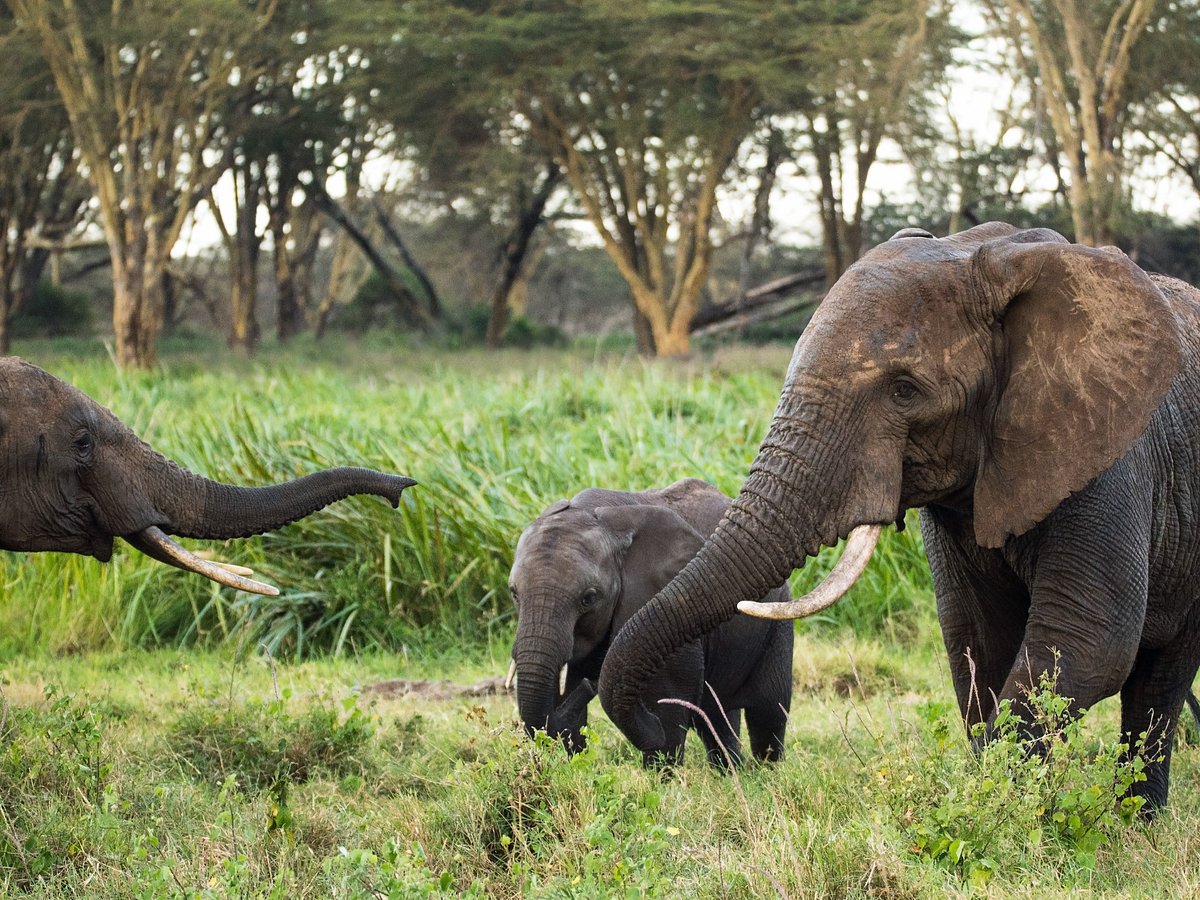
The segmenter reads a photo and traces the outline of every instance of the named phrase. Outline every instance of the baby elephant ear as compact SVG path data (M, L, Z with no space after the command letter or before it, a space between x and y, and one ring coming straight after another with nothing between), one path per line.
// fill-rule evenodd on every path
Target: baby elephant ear
M648 602L679 573L703 546L705 538L672 509L653 505L599 507L595 512L598 519L619 543L628 547L623 559L621 596L614 619L613 632L617 631L631 615Z
M1000 547L1008 536L1025 532L1129 450L1144 430L1181 367L1180 326L1167 299L1150 278L1122 253L1069 244L1055 233L1039 229L985 243L976 254L977 276L992 304L996 383L991 427L985 425L974 495L976 540L985 547Z

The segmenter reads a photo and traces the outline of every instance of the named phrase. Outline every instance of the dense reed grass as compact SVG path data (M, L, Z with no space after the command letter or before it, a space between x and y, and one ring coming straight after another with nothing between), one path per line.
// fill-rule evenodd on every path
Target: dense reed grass
M50 647L58 650L230 643L243 648L265 645L275 656L485 642L507 633L511 612L505 588L512 550L521 529L549 503L592 485L635 490L699 476L734 494L766 431L788 359L786 349L730 351L684 363L646 363L633 356L576 351L438 356L397 347L311 344L249 362L210 348L166 352L159 371L120 373L95 346L31 345L24 354L109 406L152 445L194 471L234 483L263 484L337 465L360 465L411 475L419 480L397 512L375 498L353 498L272 534L211 549L227 559L247 564L284 589L279 599L242 595L149 562L128 549L107 566L61 555L3 556L0 628L9 650ZM868 633L911 633L929 620L930 588L917 528L887 536L861 587L821 621ZM833 557L828 551L795 576L797 590L828 569Z

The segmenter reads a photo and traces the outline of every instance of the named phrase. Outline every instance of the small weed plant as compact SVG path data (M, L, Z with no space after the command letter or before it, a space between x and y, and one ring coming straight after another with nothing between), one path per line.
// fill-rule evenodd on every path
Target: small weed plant
M286 806L286 785L304 783L316 775L361 776L370 769L370 741L376 727L352 695L336 703L328 700L314 702L295 713L289 705L291 691L285 688L276 699L266 701L254 699L236 703L220 700L194 704L180 715L172 730L170 743L184 768L199 780L220 785L232 777L244 790L271 789L280 795L277 799L281 806Z
M1059 870L1072 867L1083 876L1095 867L1097 852L1135 822L1144 798L1130 795L1131 787L1145 780L1146 757L1159 751L1144 733L1130 746L1124 743L1104 743L1088 738L1087 714L1074 715L1070 699L1055 693L1056 674L1043 675L1022 706L1032 721L1026 724L1010 701L1001 701L989 738L976 755L966 752L958 717L945 704L927 704L921 709L934 738L921 753L887 758L874 774L911 855L948 869L972 887L983 887L1001 868L1035 870L1049 863ZM971 741L982 744L987 727L982 722L971 728Z

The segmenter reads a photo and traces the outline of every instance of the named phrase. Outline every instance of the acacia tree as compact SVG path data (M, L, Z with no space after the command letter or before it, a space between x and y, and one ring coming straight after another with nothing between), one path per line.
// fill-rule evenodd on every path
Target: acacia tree
M10 352L9 322L33 290L48 256L48 245L61 240L75 228L89 194L77 167L77 156L65 111L58 100L50 74L36 50L6 20L0 33L0 42L9 72L0 87L0 355ZM30 246L34 238L42 240L39 246Z
M1136 93L1146 98L1131 110L1131 125L1153 154L1166 161L1177 174L1181 175L1200 198L1200 62L1200 3L1173 3L1168 5L1148 38L1139 44L1131 67Z
M548 151L530 137L529 129L515 124L504 88L478 73L458 73L447 79L443 60L427 58L420 48L403 41L382 55L385 62L375 73L380 82L405 83L405 92L380 92L375 107L380 118L389 122L394 142L419 171L409 192L425 205L455 210L455 216L475 222L478 230L495 236L495 283L491 290L485 344L492 349L499 347L510 316L516 289L524 273L538 232L552 215L553 200L562 194L562 170Z
M827 14L829 4L820 2L775 3L768 0L734 0L716 6L673 0L647 5L601 0L566 5L540 0L515 6L503 2L449 3L406 3L408 18L398 40L421 43L431 57L438 55L505 88L514 125L524 129L557 163L606 251L630 288L642 352L676 356L689 350L689 329L709 273L718 200L736 154L763 114L764 84L805 79L813 24Z
M191 211L228 165L232 141L257 77L249 51L273 15L278 0L177 0L169 5L144 0L7 0L19 26L34 36L51 71L94 190L111 260L114 288L113 327L117 362L124 366L152 366L163 317L163 277L174 246Z
M1065 158L1075 240L1090 245L1109 244L1113 240L1116 219L1126 198L1122 145L1130 107L1139 99L1130 93L1137 83L1131 76L1133 55L1143 41L1153 36L1157 0L983 0L997 31L1025 55L1025 74L1034 85L1052 127L1059 152Z
M822 252L827 286L831 286L863 252L867 182L886 138L896 139L920 113L917 107L925 97L923 86L934 81L947 64L954 34L947 24L947 8L930 0L876 0L859 5L860 18L853 22L822 27L813 76L796 104L807 154L817 179L816 199L822 234Z

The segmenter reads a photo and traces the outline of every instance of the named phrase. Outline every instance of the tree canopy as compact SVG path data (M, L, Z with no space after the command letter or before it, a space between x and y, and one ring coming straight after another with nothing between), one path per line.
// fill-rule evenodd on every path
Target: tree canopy
M408 327L445 329L470 318L467 308L488 308L487 342L498 345L518 298L551 254L600 248L627 292L625 317L644 353L685 354L700 307L748 291L750 273L798 233L815 243L828 284L894 223L957 227L993 211L1015 218L1069 219L1073 238L1088 243L1120 242L1140 203L1132 185L1173 173L1200 191L1200 56L1194 52L1198 0L973 0L796 0L658 0L635 5L606 0L416 0L399 4L368 0L176 0L8 0L2 38L16 76L6 85L0 151L8 162L0 192L0 325L17 306L21 278L37 280L49 244L93 221L109 252L116 357L122 365L151 365L159 331L183 289L196 295L233 344L252 353L263 331L262 253L268 254L278 337L326 324L367 282L397 297L392 322ZM208 285L179 241L207 206L221 279ZM952 99L967 70L983 59L997 88L990 110L965 110ZM454 251L435 242L453 231L470 252L446 267Z

